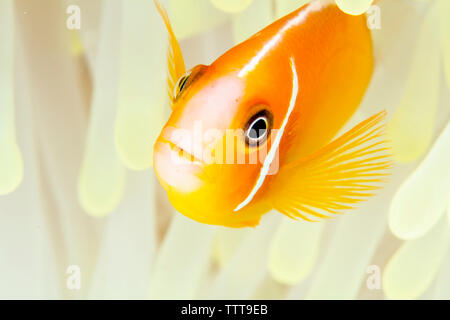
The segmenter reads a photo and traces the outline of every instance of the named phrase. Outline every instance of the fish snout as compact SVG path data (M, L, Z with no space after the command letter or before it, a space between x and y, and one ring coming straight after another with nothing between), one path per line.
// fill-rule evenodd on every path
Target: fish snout
M216 158L216 148L223 136L222 132L218 129L210 128L203 130L200 125L192 130L180 128L172 127L169 126L164 129L160 139L170 144L174 150L178 152L180 157L196 163L199 165L206 166L218 162Z

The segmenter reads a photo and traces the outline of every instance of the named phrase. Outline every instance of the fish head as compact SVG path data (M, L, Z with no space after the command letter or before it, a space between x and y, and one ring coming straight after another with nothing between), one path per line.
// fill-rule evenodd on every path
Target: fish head
M275 112L261 95L254 95L255 90L250 90L248 79L240 77L235 70L218 70L213 66L198 66L178 81L174 93L175 99L172 113L154 146L154 169L161 184L166 191L171 202L178 211L192 219L204 223L237 227L258 224L263 204L247 206L256 210L237 212L237 208L251 192L259 176L271 144Z

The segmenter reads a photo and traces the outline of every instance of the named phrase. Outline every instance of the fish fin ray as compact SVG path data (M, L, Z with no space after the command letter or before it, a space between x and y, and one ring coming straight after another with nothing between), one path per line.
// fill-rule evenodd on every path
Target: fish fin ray
M385 139L386 111L382 111L363 121L327 145L310 155L299 160L287 164L281 167L277 175L273 180L268 192L270 205L278 211L290 217L296 217L311 221L307 216L312 216L317 219L327 219L346 210L354 208L353 204L363 201L374 195L373 191L382 188L382 184L386 182L386 177L390 175L389 170L392 166L389 142Z
M185 65L181 49L170 22L167 12L158 0L154 0L155 5L159 13L163 19L165 25L168 32L169 42L167 53L167 68L168 72L167 79L167 85L170 104L171 108L173 108L174 100L173 92L178 80L186 71Z

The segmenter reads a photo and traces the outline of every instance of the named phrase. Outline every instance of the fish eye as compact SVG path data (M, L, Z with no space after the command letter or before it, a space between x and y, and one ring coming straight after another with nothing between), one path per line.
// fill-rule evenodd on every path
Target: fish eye
M262 144L267 138L269 134L271 128L272 122L272 116L269 111L263 110L254 115L250 119L247 123L245 131L245 140L248 146L257 146Z
M179 78L174 88L173 96L176 100L182 92L183 90L186 86L186 84L191 74L191 71L189 71L187 72Z

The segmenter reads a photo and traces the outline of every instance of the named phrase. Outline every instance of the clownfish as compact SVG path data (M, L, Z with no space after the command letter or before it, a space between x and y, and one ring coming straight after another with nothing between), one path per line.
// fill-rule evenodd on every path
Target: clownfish
M293 219L301 218L308 221L326 219L352 208L357 203L370 197L385 181L391 164L388 144L385 138L385 122L386 114L384 110L363 121L339 137L335 137L358 107L370 82L374 66L372 40L364 15L354 16L342 12L331 0L316 0L281 18L225 53L209 65L199 65L186 72L181 50L164 8L154 0L168 30L169 39L168 62L168 91L172 112L154 146L154 170L172 205L182 214L201 223L239 228L258 225L261 216L273 209Z

